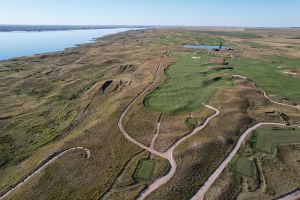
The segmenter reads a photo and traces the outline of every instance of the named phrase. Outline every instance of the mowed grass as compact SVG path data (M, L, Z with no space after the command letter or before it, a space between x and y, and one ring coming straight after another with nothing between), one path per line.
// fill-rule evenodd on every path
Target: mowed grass
M194 32L192 33L185 33L179 36L162 36L156 37L153 39L154 43L164 45L168 45L183 44L183 42L191 38L193 38L197 44L208 45L215 45L219 46L221 42L224 46L226 43L226 41L220 37L212 36L205 35L200 32Z
M222 43L224 46L226 43L226 41L224 39L220 38L209 37L202 35L200 35L196 37L198 43L204 45L209 45L218 46Z
M256 42L247 42L249 43L245 43L251 46L252 48L267 49L272 49L272 47L268 45Z
M176 53L171 55L178 61L176 63L165 70L165 74L167 78L164 84L161 85L145 98L144 102L145 106L155 111L167 113L173 113L190 112L197 108L201 107L203 103L208 103L210 99L218 89L232 86L232 82L231 79L219 77L222 74L230 69L216 71L208 70L209 67L214 66L208 61L213 57L205 53L196 54L186 53ZM193 56L201 57L201 59L192 59Z
M248 159L241 156L235 156L232 160L229 165L229 169L232 173L236 173L237 174L246 176L254 178L256 178L257 174L257 170L254 162L253 161Z
M236 37L244 39L251 39L262 38L262 36L252 33L242 32L230 32L214 31L206 31L202 32L204 33L217 36L223 36L232 37Z
M255 145L254 145L257 150L265 152L272 153L275 146L280 144L299 143L300 143L300 128L292 130L288 129L273 129L275 130L269 129L261 129L257 130L252 139L253 140L254 140Z
M154 175L154 172L157 164L155 160L141 159L139 162L134 174L134 179L138 181L147 181L145 182L151 181Z
M179 43L180 39L167 37L157 37L153 39L155 41L153 42L159 44L164 45L175 45L178 41Z
M276 95L285 98L294 103L300 104L300 79L295 78L284 74L284 68L300 68L300 59L276 56L271 56L261 60L255 60L253 59L240 57L232 59L228 59L230 66L234 68L233 71L237 74L247 77L256 83L259 87L263 89L269 94Z

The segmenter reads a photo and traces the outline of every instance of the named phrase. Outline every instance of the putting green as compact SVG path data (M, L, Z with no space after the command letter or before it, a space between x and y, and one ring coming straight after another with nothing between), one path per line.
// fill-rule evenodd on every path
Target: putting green
M143 159L141 160L140 160L134 174L134 179L136 179L138 181L150 181L152 180L156 165L156 161L152 160Z
M250 177L255 178L256 178L257 174L256 167L253 161L248 159L241 156L235 156L232 160L229 165L229 170L234 173Z
M147 96L144 101L144 105L148 108L160 112L168 113L171 112L190 112L197 108L201 107L203 103L208 103L213 94L219 89L232 86L232 80L229 78L221 78L220 75L231 69L226 69L217 71L209 70L208 68L214 65L208 61L214 56L206 53L193 54L189 53L174 53L170 56L176 58L177 62L165 70L165 74L167 78L164 84L155 89L152 93ZM191 57L200 57L200 59L194 59Z

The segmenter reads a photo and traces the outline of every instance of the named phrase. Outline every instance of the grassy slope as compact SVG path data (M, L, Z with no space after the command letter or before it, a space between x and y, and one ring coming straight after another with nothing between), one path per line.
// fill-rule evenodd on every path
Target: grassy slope
M226 79L213 80L212 77L217 75L219 73L208 70L208 66L209 67L213 65L209 63L210 55L203 54L199 55L202 59L191 59L191 57L196 55L187 53L188 54L172 54L177 59L177 63L169 67L165 72L167 78L166 82L145 98L145 105L149 108L161 112L180 112L191 111L198 107L201 107L202 103L207 103L210 99L213 94L220 88L225 87L230 87L232 84L230 80Z
M85 64L76 66L76 70L72 70L73 66L68 64L75 62L81 49L72 49L67 56L63 53L50 56L46 58L31 58L26 61L20 60L3 62L0 69L6 72L5 74L0 74L0 80L5 84L9 85L9 87L0 87L0 94L4 97L0 101L1 108L0 116L12 116L12 120L7 122L6 126L1 127L0 143L0 157L3 158L0 167L5 164L17 164L31 155L34 151L47 144L55 140L73 126L79 117L80 97L88 91L89 89L103 78L103 71L107 66L101 63L97 65L89 65ZM27 109L25 104L34 105L34 109ZM27 114L18 116L18 112L28 112ZM4 141L8 138L11 140L9 145ZM51 65L57 65L55 68Z
M60 161L48 166L46 171L38 178L24 186L20 192L15 193L14 199L57 199L65 197L69 199L95 199L108 188L126 162L133 155L139 150L135 145L127 141L120 133L117 127L118 116L127 104L152 78L152 74L160 60L161 50L158 45L147 49L151 36L146 37L137 33L132 35L137 39L132 39L124 33L123 35L114 35L112 40L108 39L72 50L83 52L80 56L76 57L76 52L68 52L69 57L62 52L49 57L45 63L41 63L41 58L37 57L30 58L20 66L28 65L27 71L20 75L12 72L11 77L1 77L0 92L7 93L16 93L20 95L19 99L24 96L34 99L40 103L38 107L21 116L6 123L0 134L0 142L6 152L4 156L8 154L20 156L23 149L32 149L27 160L17 165L10 160L0 170L1 189L6 187L32 168L39 161L45 156L35 157L40 151L46 155L57 148L61 148L77 146L81 146L91 149L91 159L87 160L78 154L73 157L73 153L68 154L61 158ZM70 134L63 134L64 138L55 136L53 140L48 140L46 145L44 138L53 137L48 132L42 135L40 131L47 131L49 127L55 129L55 133L62 135L64 127L76 114L84 115L83 119ZM133 80L130 85L120 87L114 92L105 93L99 89L105 80L111 80L115 82ZM32 147L25 142L33 135L37 137L34 141L40 143L40 148ZM120 72L121 66L133 63L137 67L132 71L127 70ZM1 65L1 69L8 68L14 63L9 61ZM63 58L64 62L60 64L60 57L56 63L56 55ZM0 116L6 116L7 111L0 110ZM17 143L17 145L10 148L15 152L7 152L11 145ZM16 173L10 170L22 165ZM155 175L160 176L163 170L158 170ZM10 84L11 88L3 86L9 85L9 81L17 84ZM1 102L10 102L5 97ZM47 86L46 90L40 90L42 86ZM60 147L50 148L58 143ZM49 71L56 67L60 70ZM33 74L28 78L23 78L29 74ZM3 130L8 128L11 133ZM15 126L5 126L11 123ZM27 135L27 129L32 131ZM22 59L14 62L21 63ZM115 88L111 85L111 91ZM134 48L135 54L131 53ZM14 106L7 106L7 109ZM13 133L17 133L16 138ZM71 104L70 107L64 106Z
M266 93L272 94L286 98L292 102L299 104L300 102L300 92L299 88L300 84L300 80L286 75L282 72L284 68L295 67L300 67L300 59L287 58L285 57L272 56L263 61L253 60L255 59L243 58L241 57L228 60L230 64L234 69L235 72L240 75L245 76L252 80L260 87L268 92Z

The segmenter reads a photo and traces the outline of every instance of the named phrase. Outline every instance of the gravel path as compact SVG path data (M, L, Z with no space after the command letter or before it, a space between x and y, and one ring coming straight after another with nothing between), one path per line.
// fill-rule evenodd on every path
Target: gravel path
M158 188L166 183L172 178L175 173L177 165L173 157L173 153L176 147L177 147L183 142L187 139L198 133L200 131L206 127L210 120L219 115L219 111L211 106L205 105L206 107L215 111L215 114L206 119L204 123L200 126L196 128L191 132L187 134L171 146L166 152L162 153L157 151L152 148L145 145L137 141L129 135L124 128L122 124L123 120L128 112L132 106L138 99L138 98L143 96L156 82L158 78L159 72L163 61L163 57L162 57L155 73L154 79L153 80L151 84L147 87L132 100L121 115L119 119L118 124L119 129L126 139L143 149L157 156L164 158L168 160L171 166L170 171L164 176L158 179L153 183L147 187L147 189L142 192L137 199L141 200L145 199L148 195ZM157 126L159 130L160 123L158 122ZM154 142L156 138L154 136Z
M68 153L80 150L80 151L84 151L86 156L86 159L89 159L91 155L90 150L86 148L82 147L76 147L68 149L58 152L56 152L48 157L43 161L35 168L22 178L13 185L9 187L5 190L0 193L0 199L3 199L16 190L31 179L37 174L44 170L47 166L59 159L61 157Z
M244 132L239 139L230 153L207 180L196 194L191 200L200 200L204 199L205 194L217 179L228 164L231 160L236 154L246 138L252 131L260 127L261 126L267 125L280 126L288 126L285 124L277 123L261 122L251 127ZM293 105L277 102L268 97L265 91L263 91L264 97L274 104L290 107L295 109L300 110L300 106L298 105ZM296 199L300 197L300 190L296 190L296 191L287 195L284 200L292 200ZM231 76L235 78L235 77L243 79L247 79L249 78L243 76L237 75L236 75ZM299 129L298 125L293 127L298 127Z
M278 200L296 200L300 198L300 189L298 189L292 192L282 196L282 197L275 199Z
M275 123L261 122L251 127L244 132L239 139L232 150L229 154L225 159L218 167L213 173L207 180L196 194L191 200L200 200L204 199L204 196L205 194L217 179L223 171L227 166L232 159L236 154L241 146L244 142L248 135L253 131L261 126L267 125L278 126L286 126L286 124Z
M142 192L138 198L138 200L142 200L144 199L154 191L160 187L161 186L167 183L174 175L176 171L177 166L176 162L173 157L173 153L175 149L187 139L193 136L206 127L209 122L215 117L218 115L219 115L219 110L207 105L205 105L206 107L215 111L215 114L206 119L204 123L200 126L196 128L191 132L187 134L171 146L164 154L168 160L171 166L171 168L169 172L164 176L160 178L155 181L150 185L148 187L145 191Z

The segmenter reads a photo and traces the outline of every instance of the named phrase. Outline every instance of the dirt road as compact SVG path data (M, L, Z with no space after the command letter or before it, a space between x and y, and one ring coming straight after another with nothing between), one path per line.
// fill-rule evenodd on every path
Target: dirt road
M260 90L262 91L265 98L267 99L271 102L275 104L289 107L299 110L300 110L300 105L294 105L283 103L277 102L273 100L268 96L264 90ZM250 81L247 77L242 76L238 75L232 75L233 79L234 78L246 79Z
M183 142L187 139L198 133L200 131L205 128L210 121L220 113L219 110L207 105L205 105L206 107L215 111L215 114L206 119L204 123L200 126L196 128L191 132L187 134L171 146L164 154L168 160L171 166L171 168L169 172L164 176L158 179L150 185L148 187L145 191L141 193L141 194L138 198L138 200L142 200L144 199L150 194L161 186L167 183L174 175L176 171L177 166L176 162L173 157L173 153L176 148L177 147Z
M208 179L193 198L190 200L200 200L204 199L204 196L205 194L217 179L228 164L231 160L236 154L241 146L244 142L248 135L253 131L261 126L267 125L278 126L286 126L286 124L274 123L263 122L255 125L246 130L241 136L236 144L232 150L229 154L225 159L218 167Z
M261 126L267 125L280 126L286 126L286 124L276 123L262 122L253 126L248 129L243 133L234 147L227 157L225 159L218 167L214 172L203 185L193 198L190 200L201 200L203 199L205 194L223 171L231 160L236 154L246 138L252 131L260 127ZM277 102L268 97L265 91L263 91L264 97L274 104L285 106L293 108L300 110L300 106L298 105L293 105ZM291 200L297 199L293 197L300 197L300 191L295 191L295 192L288 195L285 200ZM247 79L247 77L245 77L238 75L233 75L233 77L239 77L237 78ZM299 126L294 126L297 127Z
M3 199L26 183L27 182L34 176L42 171L49 165L57 160L61 157L68 153L80 150L85 152L86 158L89 159L91 155L90 150L83 147L76 147L68 149L57 153L55 153L51 155L43 161L34 169L22 178L16 183L0 193L0 199Z
M128 112L132 106L138 99L140 97L141 97L156 83L161 66L163 61L163 57L162 57L155 73L154 79L153 80L151 84L147 87L132 100L121 115L118 121L118 126L121 132L124 136L126 139L135 144L141 148L157 156L164 158L168 160L171 166L170 170L167 175L164 176L160 178L153 183L144 191L141 194L138 198L140 200L144 199L151 193L158 188L166 183L172 178L175 173L177 165L173 157L173 153L176 147L178 146L184 141L197 133L206 127L210 120L219 115L219 111L211 106L205 105L206 107L215 111L216 113L205 120L205 122L199 127L198 127L191 132L187 134L182 138L172 145L167 151L163 153L159 152L152 148L153 143L150 147L149 147L137 141L129 135L123 127L122 122ZM158 132L159 130L160 122L158 122L157 126Z
M267 95L265 91L263 91L264 97L266 98L271 102L275 104L289 107L299 110L300 110L300 105L292 105L283 103L277 102L273 100L269 97Z
M292 192L282 196L282 197L275 199L278 200L296 200L300 198L300 189L298 189Z

